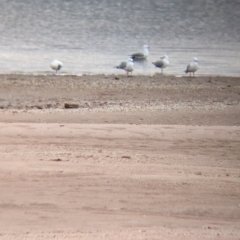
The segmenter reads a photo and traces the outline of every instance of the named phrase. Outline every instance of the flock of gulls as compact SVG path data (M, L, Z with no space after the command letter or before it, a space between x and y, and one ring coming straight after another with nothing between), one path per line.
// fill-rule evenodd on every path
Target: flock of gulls
M117 66L116 67L117 69L121 69L125 71L128 77L134 70L134 61L139 61L146 60L149 55L149 46L144 44L142 52L134 53L128 56L130 57L125 61L123 61ZM156 68L160 68L161 69L161 73L163 73L163 69L167 67L169 64L169 59L167 55L163 55L160 59L152 63ZM185 72L185 73L189 74L193 76L198 69L198 59L195 57L187 66ZM50 65L51 68L56 71L56 74L63 66L62 62L61 62L57 60L53 60Z

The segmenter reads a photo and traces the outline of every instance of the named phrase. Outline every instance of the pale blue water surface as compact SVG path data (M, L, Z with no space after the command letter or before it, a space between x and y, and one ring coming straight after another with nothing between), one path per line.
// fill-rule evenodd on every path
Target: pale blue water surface
M128 54L140 51L145 43L151 47L147 63L142 64L136 64L134 74L152 74L159 70L155 69L151 62L157 60L161 55L168 54L171 65L164 71L168 74L182 75L189 61L194 57L198 58L200 66L198 75L225 75L240 76L240 0L205 0L199 1L195 0L140 0L136 1L126 0L57 0L53 1L47 0L0 0L0 46L1 50L0 59L0 72L5 73L17 72L42 74L51 72L49 65L52 59L57 59L63 62L62 74L96 74L100 73L111 74L124 74L123 71L113 68L123 60L127 59Z

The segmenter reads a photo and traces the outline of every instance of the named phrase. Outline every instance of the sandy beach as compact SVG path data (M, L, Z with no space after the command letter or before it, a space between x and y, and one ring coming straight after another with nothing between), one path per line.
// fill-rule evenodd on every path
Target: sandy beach
M131 77L110 75L82 76L1 74L0 79L0 213L0 239L174 239L240 239L240 78L211 76L184 77L166 76L159 74L152 76L136 76Z

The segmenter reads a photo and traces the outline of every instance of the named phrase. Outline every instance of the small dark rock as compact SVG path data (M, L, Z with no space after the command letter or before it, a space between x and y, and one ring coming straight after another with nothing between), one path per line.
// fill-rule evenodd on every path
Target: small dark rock
M79 108L79 104L71 103L65 103L64 106L64 108L69 109Z
M124 156L121 157L123 158L131 159L131 156L124 155Z
M51 161L57 161L58 162L63 160L59 158L55 159L51 159Z
M46 104L46 108L51 108L52 106L52 104Z
M39 109L43 109L43 106L37 105L35 106L34 107L34 108Z

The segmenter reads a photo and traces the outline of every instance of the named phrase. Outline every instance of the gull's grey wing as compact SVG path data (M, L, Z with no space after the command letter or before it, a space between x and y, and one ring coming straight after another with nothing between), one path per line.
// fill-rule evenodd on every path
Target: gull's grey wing
M126 61L122 61L117 67L116 65L116 68L121 69L125 69L127 65L127 62Z
M191 67L191 64L189 63L186 68L185 73L188 73Z
M145 59L145 57L143 53L135 53L131 55L132 59L135 60Z
M163 61L159 60L155 62L152 62L152 65L153 63L156 67L161 68L165 65L164 64Z

